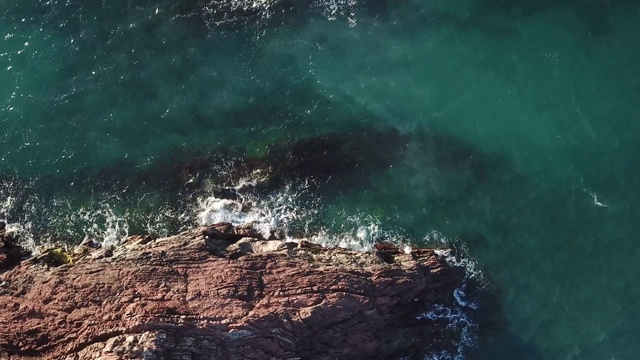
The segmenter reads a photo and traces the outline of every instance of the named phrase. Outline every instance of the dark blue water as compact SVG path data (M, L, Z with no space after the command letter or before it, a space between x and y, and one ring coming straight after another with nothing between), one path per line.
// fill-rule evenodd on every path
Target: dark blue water
M290 231L310 231L327 235L317 239L365 249L376 239L394 237L403 243L456 245L479 268L493 291L485 306L503 313L504 320L490 322L465 357L475 359L633 359L639 353L640 317L638 277L640 273L639 151L636 142L640 133L640 4L636 1L403 1L332 1L289 4L231 1L213 3L180 1L2 1L0 9L0 217L22 231L28 245L79 241L87 235L113 244L128 233L150 232L164 235L199 223L220 220L255 220ZM272 192L242 196L251 209L220 201L205 176L221 177L247 158L268 157L276 160L302 140L304 157L318 149L332 148L331 167L288 167L317 180L292 175ZM331 138L317 146L303 141L320 136Z

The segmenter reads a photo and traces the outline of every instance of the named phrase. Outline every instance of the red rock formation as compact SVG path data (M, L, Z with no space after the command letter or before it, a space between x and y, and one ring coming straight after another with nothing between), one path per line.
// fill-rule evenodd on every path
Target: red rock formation
M420 355L449 349L452 332L443 322L416 319L435 304L452 305L454 292L464 279L464 270L450 266L432 250L419 249L407 254L386 246L373 253L356 252L343 249L327 249L303 241L298 244L264 239L247 228L235 228L226 223L198 229L167 238L131 237L116 249L97 249L85 243L75 253L73 263L55 266L41 258L26 261L0 275L0 359L91 359L286 359L395 358L406 355Z

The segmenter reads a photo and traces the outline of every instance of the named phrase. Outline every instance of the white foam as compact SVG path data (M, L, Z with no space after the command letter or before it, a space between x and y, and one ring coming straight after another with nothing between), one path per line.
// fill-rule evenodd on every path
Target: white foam
M411 254L412 251L412 247L408 245L405 245L403 248L403 252L406 254Z
M226 199L221 199L214 196L211 196L200 200L200 205L201 210L198 215L200 225L208 225L223 222L228 222L234 224L242 224L247 222L250 217L249 214L242 212L242 206L240 202Z
M29 222L24 223L14 222L10 222L6 220L0 218L0 221L5 222L6 226L5 228L7 233L12 233L19 238L20 244L22 246L27 250L31 250L35 249L35 243L34 238L32 234L32 224Z
M11 214L17 210L18 202L18 198L21 194L21 191L17 185L13 182L7 180L0 182L0 220L6 224L6 231L14 234L18 237L21 245L29 250L33 250L35 247L35 242L32 230L32 224L28 217L20 218L21 219L11 218L10 214Z
M202 8L205 20L210 27L214 27L230 23L245 22L253 22L259 26L266 24L273 14L275 6L281 1L277 0L209 0ZM351 28L357 24L357 10L358 0L315 0L310 3L309 8L319 10L331 21L341 18L346 18Z
M129 235L131 224L136 224L137 229L143 228L146 233L166 237L177 230L170 227L177 222L181 223L179 230L184 230L195 225L189 214L178 211L176 207L168 204L155 207L153 211L143 212L136 212L135 209L120 210L124 201L117 196L107 195L96 195L92 202L80 207L71 203L71 199L58 197L44 200L35 195L29 193L29 188L23 189L27 196L21 196L20 201L8 200L0 202L0 219L6 219L7 228L19 235L20 244L32 251L53 246L60 246L69 245L60 242L68 239L75 242L88 238L101 243L105 246L117 245L123 239ZM0 199L7 199L6 193L0 189ZM7 215L12 214L13 218Z
M0 202L0 214L4 214L8 212L9 210L13 208L15 202L15 198L11 195L7 195L4 200L5 201Z
M17 190L13 182L7 181L2 181L0 184L0 217L5 217L15 207L16 201L16 194Z
M483 274L479 265L474 259L466 257L457 257L453 255L451 251L452 241L436 231L432 231L424 237L423 241L428 244L432 244L442 249L435 250L435 253L446 260L449 265L459 267L465 268L467 277L479 281L483 281ZM464 249L464 244L458 245Z
M65 215L60 212L56 226L65 229L68 235L76 239L88 238L100 242L104 246L114 246L119 244L121 240L129 235L128 213L119 214L112 206L109 202L104 201L93 205L81 208Z
M362 229L355 229L355 234L351 232L346 232L330 235L329 231L324 231L319 235L313 235L310 240L325 247L337 247L360 251L369 251L373 248L373 244L366 239L369 237L362 237Z
M433 360L460 360L464 359L464 353L466 349L475 345L476 341L475 333L477 326L469 317L463 309L459 306L449 307L437 304L429 311L416 317L417 320L426 321L446 321L448 328L457 330L460 334L460 338L453 341L456 349L454 353L446 352L438 352L427 355L424 359Z
M277 0L212 0L205 4L203 8L205 19L209 26L218 26L228 23L232 23L240 21L246 21L247 14L256 14L255 17L256 24L264 23L271 17L273 5L277 3Z
M593 201L593 204L599 207L607 208L609 205L605 203L600 202L596 193L594 192L589 191L585 188L582 189L591 196Z
M205 195L197 200L197 217L199 225L208 225L220 222L227 222L237 225L251 223L263 236L268 237L275 231L286 236L295 231L306 231L317 212L317 206L313 203L302 206L300 197L308 191L310 185L306 183L299 186L288 185L266 196L260 196L252 192L251 187L261 181L254 178L249 179L240 179L239 184L226 188L238 190L238 196L237 200L224 199L211 195Z
M320 8L327 17L327 19L332 21L336 20L340 17L346 18L348 21L351 27L355 26L357 22L357 10L358 0L316 0L313 4L314 7Z
M465 269L465 279L460 287L454 290L453 296L457 304L450 307L439 305L435 305L431 310L424 314L419 316L418 319L441 320L446 320L448 324L447 327L460 329L460 339L456 343L456 351L453 353L441 353L429 355L426 359L454 359L452 360L464 359L464 353L466 349L475 345L477 325L468 317L467 312L478 308L478 304L471 299L466 292L469 281L484 282L483 274L478 263L472 259L467 257L458 257L453 254L450 248L452 244L451 240L437 232L433 231L423 238L426 243L431 243L443 248L433 251L439 256L445 259L450 266L461 267ZM458 247L464 248L464 244L458 244Z

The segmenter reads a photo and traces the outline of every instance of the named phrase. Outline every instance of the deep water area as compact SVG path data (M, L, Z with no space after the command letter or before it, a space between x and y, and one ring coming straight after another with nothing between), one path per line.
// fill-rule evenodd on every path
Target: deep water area
M500 309L501 320L478 321L479 335L473 346L455 354L439 354L433 358L500 359L634 359L640 352L640 260L640 146L640 1L588 0L424 0L190 1L4 0L0 2L0 217L32 248L53 243L77 243L88 236L113 245L130 233L169 234L195 225L217 221L256 221L287 235L316 234L318 241L365 249L380 239L415 246L451 246L479 272L492 295L477 300L480 308Z

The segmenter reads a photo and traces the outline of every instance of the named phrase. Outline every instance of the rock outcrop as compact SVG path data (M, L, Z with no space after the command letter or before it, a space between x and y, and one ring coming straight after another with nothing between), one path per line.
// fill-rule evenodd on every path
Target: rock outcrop
M129 237L117 248L103 249L87 241L69 254L69 261L55 261L42 256L23 261L15 267L0 274L0 358L8 359L318 359L422 358L425 354L451 350L451 337L459 335L447 323L420 315L438 306L455 305L454 292L464 280L464 269L450 266L431 249L402 251L391 245L377 246L375 252L357 252L338 248L328 249L306 241L288 242L264 238L250 227L236 227L224 223L188 231L172 237L157 239L141 236Z
M17 243L15 234L7 229L6 223L0 220L0 272L10 269L15 266L18 265L21 259L29 255L29 252L24 249Z

